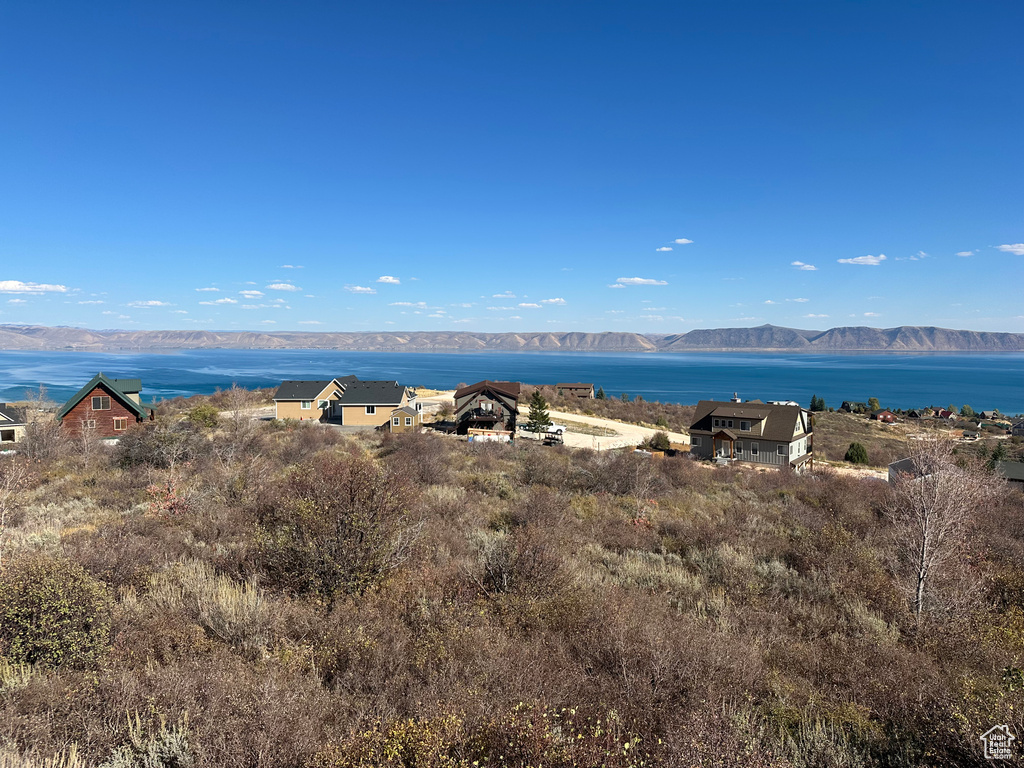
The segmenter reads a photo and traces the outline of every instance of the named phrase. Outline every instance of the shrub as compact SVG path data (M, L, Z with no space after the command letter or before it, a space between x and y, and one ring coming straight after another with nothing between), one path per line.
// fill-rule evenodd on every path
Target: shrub
M416 531L408 525L408 511L412 494L404 478L367 456L321 456L296 467L255 510L260 531L258 545L260 563L272 583L296 593L316 593L331 600L340 593L357 593L380 580L406 557Z
M207 403L194 406L188 413L188 420L196 426L207 428L212 428L217 426L219 419L219 412L216 407Z
M647 444L651 450L658 451L667 451L671 449L670 439L665 431L659 431L650 437Z
M105 651L108 645L109 613L110 602L105 587L87 574L82 567L67 560L32 554L11 562L0 577L0 646L8 659L16 663L39 664L50 666L84 667L93 664Z
M845 455L844 460L851 463L869 465L868 453L866 449L861 443L853 442L850 445Z

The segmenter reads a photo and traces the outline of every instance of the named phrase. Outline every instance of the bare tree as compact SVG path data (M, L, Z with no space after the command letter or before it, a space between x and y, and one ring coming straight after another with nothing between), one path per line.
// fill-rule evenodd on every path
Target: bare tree
M898 558L898 571L919 627L924 617L938 602L933 583L955 570L962 562L966 547L966 536L977 512L997 495L1001 481L979 463L958 463L949 440L920 440L911 453L912 469L895 477L884 511L893 524Z

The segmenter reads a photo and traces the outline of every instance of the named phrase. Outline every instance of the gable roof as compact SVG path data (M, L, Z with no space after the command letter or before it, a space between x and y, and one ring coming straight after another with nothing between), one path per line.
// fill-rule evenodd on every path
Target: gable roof
M301 380L284 380L271 399L276 400L313 400L336 379L311 381Z
M5 426L18 426L26 424L26 416L23 409L19 409L5 403L0 403L0 425Z
M395 408L392 412L392 416L399 414L403 414L414 417L418 416L418 412L413 407L409 406L402 406L404 407Z
M459 389L455 392L455 399L487 390L518 400L521 392L521 384L518 382L496 381L485 380Z
M349 384L353 382L358 381L358 377L354 375L349 374L344 376L339 377L335 377L334 381L340 384L343 388Z
M590 383L557 383L555 388L582 389L592 389L594 385Z
M700 401L697 406L690 430L714 432L713 418L724 418L759 420L763 422L760 435L743 434L745 439L785 442L792 442L803 408L798 406L751 403L740 404L732 402L714 401Z
M1006 479L1020 482L1024 482L1024 462L1005 461L1001 461L996 463L996 473Z
M367 381L355 380L347 384L339 402L344 406L359 405L399 405L408 388L393 380Z
M56 420L59 422L91 392L97 387L102 387L128 410L143 419L147 418L147 411L154 410L150 407L145 407L137 403L125 394L114 382L119 381L136 382L140 380L113 380L99 373L67 401L56 414ZM141 388L141 384L132 394L136 394Z

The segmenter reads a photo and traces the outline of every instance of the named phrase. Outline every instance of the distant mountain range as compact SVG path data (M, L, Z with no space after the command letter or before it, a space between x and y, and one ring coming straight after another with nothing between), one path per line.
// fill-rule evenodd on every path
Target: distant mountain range
M625 352L761 351L820 352L857 351L890 352L1024 352L1024 334L965 331L931 327L907 326L885 329L862 327L841 327L823 331L801 330L769 325L755 327L696 330L684 334L656 335L621 332L593 333L556 333L390 332L384 333L185 331L148 331L94 330L66 327L0 325L0 349L25 351L72 350L100 352L199 349L329 349L375 351L546 351Z

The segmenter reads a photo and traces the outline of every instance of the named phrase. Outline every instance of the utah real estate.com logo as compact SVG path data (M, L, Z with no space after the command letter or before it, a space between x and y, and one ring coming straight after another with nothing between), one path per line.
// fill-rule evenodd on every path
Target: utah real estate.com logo
M1005 760L1012 759L1012 743L1017 739L1011 732L1008 725L996 725L979 737L984 743L984 758L994 760Z

